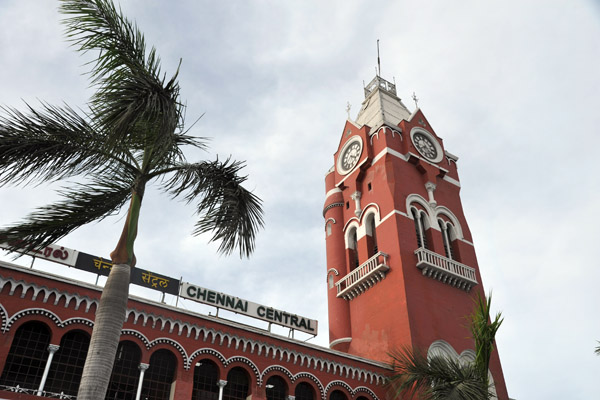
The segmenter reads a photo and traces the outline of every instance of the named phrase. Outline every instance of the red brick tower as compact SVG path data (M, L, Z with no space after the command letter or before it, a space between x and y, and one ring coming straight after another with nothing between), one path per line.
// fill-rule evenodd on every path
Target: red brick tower
M456 156L448 152L419 108L411 113L397 96L395 85L377 76L365 89L365 100L355 121L346 121L338 148L334 156L334 165L326 176L326 197L324 208L327 254L327 283L331 348L370 359L389 361L388 353L405 345L467 359L474 357L473 342L467 329L465 317L473 311L475 295L484 293L472 239L462 208ZM495 351L490 368L499 399L508 399L499 358Z

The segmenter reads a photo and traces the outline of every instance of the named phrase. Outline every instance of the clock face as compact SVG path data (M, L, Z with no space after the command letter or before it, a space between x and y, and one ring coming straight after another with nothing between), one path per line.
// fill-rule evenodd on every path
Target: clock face
M435 160L438 156L438 152L437 147L429 137L424 134L420 132L416 132L412 137L412 140L414 145L421 155L430 160Z
M342 155L342 165L343 169L348 170L352 169L356 164L359 158L361 151L361 147L358 142L354 142L348 147L347 147Z
M356 136L350 139L344 146L342 150L338 159L338 172L341 174L346 174L354 168L358 162L362 152L362 140Z

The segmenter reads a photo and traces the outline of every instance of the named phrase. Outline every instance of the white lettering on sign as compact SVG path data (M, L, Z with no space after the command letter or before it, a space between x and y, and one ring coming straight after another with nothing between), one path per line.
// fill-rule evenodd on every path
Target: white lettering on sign
M180 291L180 297L188 299L214 306L262 320L315 335L317 335L318 321L310 319L255 303L222 293L214 291L191 284L187 282L183 282Z

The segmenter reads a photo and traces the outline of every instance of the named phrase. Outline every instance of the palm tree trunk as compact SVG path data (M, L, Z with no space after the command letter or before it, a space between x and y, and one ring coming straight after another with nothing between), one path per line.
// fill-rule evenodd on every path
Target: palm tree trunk
M95 323L85 364L77 397L78 400L101 400L105 398L114 362L127 307L128 293L130 277L130 266L125 264L115 264L112 268L107 281L104 287L98 308L96 312Z
M111 254L111 259L113 263L108 279L103 289L101 297L96 313L94 326L86 360L77 396L77 400L101 400L105 398L114 363L122 328L126 315L131 268L135 265L135 257L133 251L133 246L137 233L137 227L141 203L141 196L134 190L124 228L116 248Z

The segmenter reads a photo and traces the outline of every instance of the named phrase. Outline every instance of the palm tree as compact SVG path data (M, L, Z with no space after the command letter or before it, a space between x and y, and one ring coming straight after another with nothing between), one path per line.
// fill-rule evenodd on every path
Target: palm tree
M488 373L490 360L493 349L495 335L503 320L499 312L491 323L490 316L491 294L486 300L479 296L473 314L469 317L470 321L469 327L475 343L475 358L473 363L465 363L458 360L436 355L429 357L422 351L404 348L391 354L393 362L392 366L394 371L390 379L391 386L395 393L396 399L405 396L412 399L417 394L421 399L432 400L452 399L463 400L478 400L491 398L490 386Z
M112 368L126 311L130 270L135 264L134 245L142 201L147 183L158 179L162 190L173 197L181 196L187 203L195 201L199 218L193 234L212 233L211 241L220 241L219 252L229 254L237 249L241 257L253 253L256 232L263 225L261 200L242 186L246 178L238 174L244 164L230 160L187 163L181 148L184 144L205 150L206 140L189 136L185 130L176 72L168 81L161 72L160 61L154 48L147 52L144 37L135 24L126 19L109 0L62 0L60 11L65 14L66 34L78 51L95 53L89 77L95 90L84 113L65 106L58 107L43 103L36 109L28 105L26 113L4 106L0 121L0 184L28 184L82 177L83 181L61 191L62 201L41 208L29 215L25 221L0 230L0 237L11 244L11 250L30 250L56 242L78 227L114 214L129 201L129 208L122 233L111 256L114 265L103 290L78 395L79 400L104 398Z

